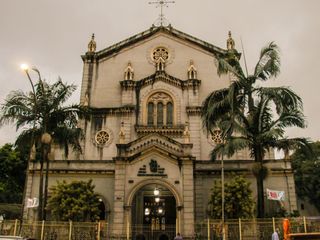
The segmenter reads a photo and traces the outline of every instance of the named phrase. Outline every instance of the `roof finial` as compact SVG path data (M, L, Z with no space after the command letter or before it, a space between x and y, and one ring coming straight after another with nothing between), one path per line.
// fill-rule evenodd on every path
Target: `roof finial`
M170 25L168 21L164 16L163 11L163 7L168 7L168 3L175 3L175 1L161 0L157 0L153 2L149 2L149 4L157 4L156 7L157 9L160 5L160 14L158 18L155 22L154 25L159 26L168 26Z
M91 40L88 45L88 52L90 53L94 53L96 50L96 41L95 43L94 38L95 36L93 32Z
M235 47L235 42L232 37L231 32L230 30L228 33L229 38L227 40L227 49L229 50L233 50Z

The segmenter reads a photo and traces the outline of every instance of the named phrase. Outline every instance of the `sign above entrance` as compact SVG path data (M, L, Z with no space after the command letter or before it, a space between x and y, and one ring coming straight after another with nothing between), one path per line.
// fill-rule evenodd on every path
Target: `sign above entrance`
M144 165L141 167L139 169L137 176L154 176L167 177L167 174L165 172L165 168L161 168L159 164L158 164L156 160L151 159L149 163L149 170L148 170L146 165Z

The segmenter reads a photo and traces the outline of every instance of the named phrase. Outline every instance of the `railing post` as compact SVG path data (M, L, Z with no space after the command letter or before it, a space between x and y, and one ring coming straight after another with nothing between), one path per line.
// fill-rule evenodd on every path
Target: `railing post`
M99 220L98 225L97 238L97 240L100 240L100 235L101 227L101 223Z
M16 218L14 226L14 231L13 235L16 236L17 228L18 221Z
M72 238L72 221L69 221L69 238L67 239L71 240Z
M42 220L41 233L40 240L43 240L44 238L44 228L45 222L46 221Z
M242 240L242 227L241 218L239 218L239 240Z
M272 218L273 228L273 232L277 231L276 230L275 224L275 220L273 216Z
M210 240L210 220L208 217L207 226L207 232L208 234L207 233L208 239L209 240Z
M307 227L306 218L304 215L303 219L304 225L304 232L307 233Z

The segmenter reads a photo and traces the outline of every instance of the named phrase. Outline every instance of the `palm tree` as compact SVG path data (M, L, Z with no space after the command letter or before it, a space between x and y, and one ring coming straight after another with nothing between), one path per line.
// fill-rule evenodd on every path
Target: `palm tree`
M47 146L41 142L41 138L46 132L51 135L53 143L58 145L64 149L65 155L68 158L69 148L70 145L75 151L81 151L80 141L81 133L81 129L77 127L78 118L83 117L85 112L84 108L77 104L66 106L64 105L76 88L75 85L69 85L62 82L60 78L52 85L41 79L39 71L35 70L39 73L39 79L34 86L29 75L28 76L31 83L33 91L25 93L22 90L12 91L6 98L0 109L0 124L15 123L17 129L23 129L16 141L16 145L21 146L23 145L34 146L30 149L41 148L40 155L40 176L39 199L39 219L45 218L45 208L47 192L49 161L46 162L46 174L44 204L42 204L43 184L43 165L49 151L51 145Z
M261 50L260 57L252 75L244 74L239 62L235 55L231 58L226 59L222 58L218 60L218 75L229 73L234 76L236 80L231 83L229 87L212 92L204 101L202 115L203 124L206 130L211 133L218 128L221 130L225 142L216 146L211 154L213 160L217 154L224 154L231 156L237 151L244 149L249 149L251 156L255 162L253 169L253 173L256 178L257 190L257 197L258 201L257 206L258 217L264 217L264 190L263 181L267 174L267 168L263 165L266 152L273 148L285 150L286 153L294 147L308 147L308 141L303 138L297 138L291 139L285 138L285 128L290 127L294 127L305 128L305 122L302 110L302 101L300 97L287 87L261 87L257 86L257 81L265 81L278 75L280 71L280 67L279 48L273 43L271 43Z

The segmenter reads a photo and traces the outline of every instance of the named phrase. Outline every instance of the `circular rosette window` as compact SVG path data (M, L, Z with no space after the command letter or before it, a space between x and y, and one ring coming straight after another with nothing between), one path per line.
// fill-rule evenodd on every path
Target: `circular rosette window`
M221 144L222 142L222 135L221 130L217 129L215 130L211 133L209 138L209 142L213 145Z
M169 54L168 50L164 47L158 47L155 49L154 50L152 54L152 58L154 62L158 62L160 59L165 62L169 59Z
M95 136L95 142L99 147L103 147L107 146L111 143L112 137L111 131L109 130L101 130L97 132Z

